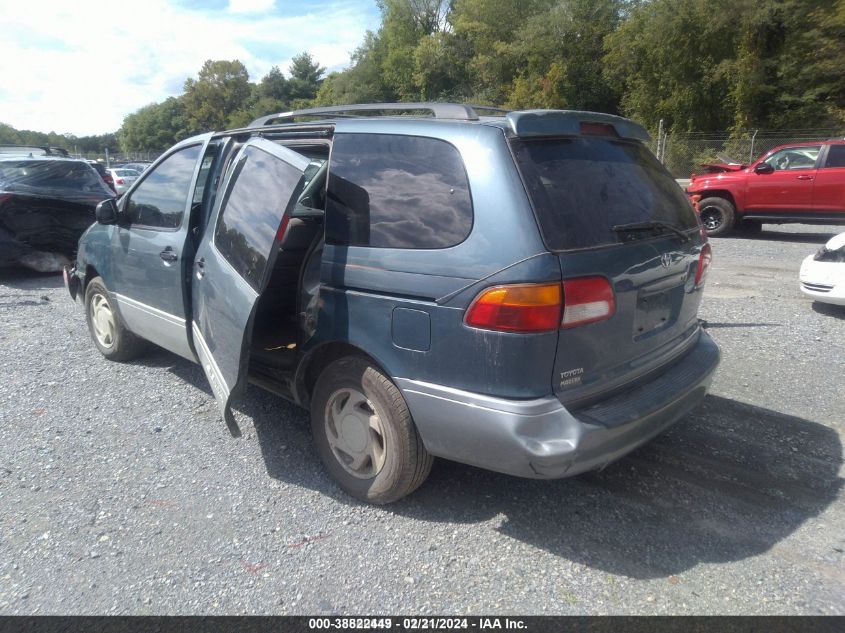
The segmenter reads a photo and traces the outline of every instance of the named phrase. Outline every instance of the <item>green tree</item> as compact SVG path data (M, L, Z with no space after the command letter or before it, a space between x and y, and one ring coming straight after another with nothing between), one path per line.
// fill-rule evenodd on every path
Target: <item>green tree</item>
M287 84L291 101L297 101L301 102L314 99L320 87L325 68L320 66L310 53L303 52L293 58L289 67L290 77Z
M207 60L200 71L196 80L190 78L185 82L183 99L189 130L194 133L230 127L232 117L243 119L243 113L247 108L251 92L248 73L241 61Z
M515 58L512 66L520 69L514 79L508 102L513 107L527 108L534 107L583 109L611 112L617 111L617 95L602 74L603 66L604 39L616 29L620 21L623 4L620 0L563 0L532 16L517 31L515 41L503 54Z
M287 80L278 66L273 66L257 85L257 91L259 98L273 99L284 104L288 101L290 94L290 88Z
M465 64L469 85L467 91L477 101L499 104L507 101L520 67L519 59L513 50L519 30L528 20L551 7L551 0L455 0L450 19L456 36L464 42L469 51Z
M782 20L785 27L782 47L776 63L776 90L771 101L772 107L766 117L769 125L780 127L836 127L845 125L845 83L842 78L845 67L845 0L786 0L781 7Z
M187 116L182 98L171 97L160 103L151 104L142 108L126 117L118 133L121 148L127 152L146 150L163 150L190 134L187 128Z
M731 94L731 77L739 27L737 17L742 15L754 0L653 0L636 6L625 21L605 39L604 74L611 86L621 96L621 107L624 113L635 118L656 130L660 118L679 131L727 129L733 122L734 100Z

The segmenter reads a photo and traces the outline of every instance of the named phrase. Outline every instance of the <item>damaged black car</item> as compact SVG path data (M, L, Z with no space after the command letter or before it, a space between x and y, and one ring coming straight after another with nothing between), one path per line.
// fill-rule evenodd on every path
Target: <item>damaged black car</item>
M97 173L86 161L68 158L49 151L39 153L32 151L21 154L0 152L0 267L21 266L41 272L60 271L76 254L78 241L83 233L94 221L94 209L99 202L114 195Z

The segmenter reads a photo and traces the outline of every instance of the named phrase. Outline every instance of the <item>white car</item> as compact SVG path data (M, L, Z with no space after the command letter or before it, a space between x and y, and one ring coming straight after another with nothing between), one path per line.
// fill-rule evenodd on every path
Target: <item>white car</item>
M804 259L800 271L801 290L816 301L840 305L845 305L845 233L840 233L829 240L815 255L811 255Z
M128 169L119 168L108 170L114 181L115 192L119 195L125 193L134 182L140 177L140 173L134 170Z

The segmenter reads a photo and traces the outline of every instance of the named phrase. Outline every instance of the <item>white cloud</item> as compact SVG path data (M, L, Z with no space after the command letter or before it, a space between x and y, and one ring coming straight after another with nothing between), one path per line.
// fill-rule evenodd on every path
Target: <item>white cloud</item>
M272 10L274 6L274 0L229 0L229 11L233 13L253 13L266 12Z
M239 59L247 68L253 81L261 78L274 64L286 71L292 55L309 50L321 65L332 68L348 64L350 52L362 41L365 29L376 27L374 5L368 0L338 0L319 13L281 15L279 10L256 18L223 11L193 11L177 7L167 0L147 0L135 3L124 3L104 11L102 3L34 0L27 2L3 2L0 15L0 121L18 128L84 135L116 131L125 116L143 106L181 92L183 79L195 76L206 59ZM267 4L264 0L232 0L229 6L252 7ZM295 3L302 12L303 3Z

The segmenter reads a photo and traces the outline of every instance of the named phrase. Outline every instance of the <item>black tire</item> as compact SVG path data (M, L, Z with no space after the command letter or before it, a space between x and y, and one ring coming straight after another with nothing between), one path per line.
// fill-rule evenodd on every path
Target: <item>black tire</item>
M398 500L416 490L427 478L434 460L426 450L413 422L405 400L397 386L373 364L364 358L350 356L335 361L325 368L317 380L311 400L311 423L314 440L319 454L326 468L342 489L352 496L372 504L385 504ZM353 473L355 458L338 447L338 441L350 446L344 438L353 435L358 439L363 437L361 429L367 438L366 442L378 447L381 464L377 464L376 457L364 458L357 474ZM375 417L379 431L371 429L372 421L356 428L363 416ZM335 419L347 409L348 404L351 410L343 418L341 429L335 429ZM353 407L352 398L358 398L359 406ZM359 454L369 452L363 448ZM334 429L334 438L329 440Z
M708 236L718 236L725 235L733 229L735 221L735 208L729 201L723 198L715 197L702 199L698 204L700 217Z
M90 334L95 345L106 359L120 362L133 359L139 355L145 350L147 345L145 341L128 330L122 320L108 291L100 277L96 277L89 282L86 289L84 302L86 318ZM94 313L104 309L110 313L111 323L108 327L104 327L102 320L94 317ZM107 335L103 334L103 330L108 330Z

